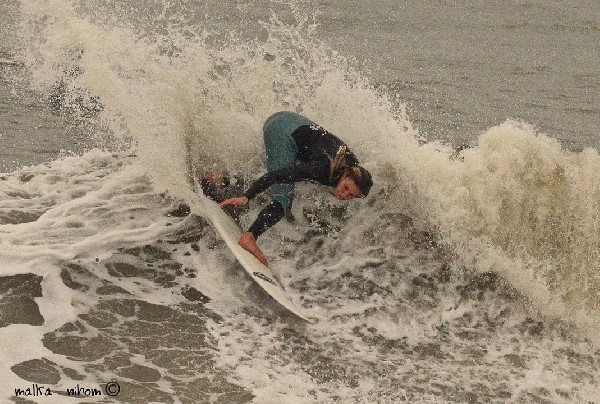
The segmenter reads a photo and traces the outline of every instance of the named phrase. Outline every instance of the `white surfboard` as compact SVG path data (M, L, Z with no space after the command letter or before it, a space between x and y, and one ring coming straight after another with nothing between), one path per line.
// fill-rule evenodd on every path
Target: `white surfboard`
M308 317L289 299L280 283L275 277L270 269L264 265L252 254L243 248L238 243L238 239L242 235L242 231L232 218L216 203L205 196L196 181L196 189L204 205L204 210L208 219L220 235L239 262L258 285L280 304L291 312L309 323L313 323L316 321Z

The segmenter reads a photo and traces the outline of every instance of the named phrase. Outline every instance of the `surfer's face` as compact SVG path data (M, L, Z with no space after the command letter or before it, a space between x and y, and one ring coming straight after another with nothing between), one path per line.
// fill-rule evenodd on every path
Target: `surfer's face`
M354 181L350 178L344 175L339 181L333 193L336 198L340 200L347 200L362 196L362 193Z

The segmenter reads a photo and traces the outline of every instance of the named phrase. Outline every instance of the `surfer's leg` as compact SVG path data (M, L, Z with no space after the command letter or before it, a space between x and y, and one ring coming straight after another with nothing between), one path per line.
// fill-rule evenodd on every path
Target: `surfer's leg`
M286 212L280 202L274 200L268 205L262 209L257 218L247 231L252 233L255 239L256 239L269 228L273 226L283 218Z
M267 158L266 166L268 171L274 171L291 167L295 164L298 152L297 146L291 135L298 127L314 123L300 114L284 111L275 114L268 118L263 128L264 141ZM293 198L294 184L278 184L271 186L269 190L272 200L279 203L287 213L290 211Z
M288 111L276 113L267 119L263 128L264 141L267 158L266 167L269 172L291 167L295 164L298 152L297 146L291 135L298 127L313 124L310 120L298 114ZM268 188L273 201L261 211L250 229L241 236L238 244L251 253L266 266L268 265L266 258L258 246L256 241L259 235L279 221L285 213L290 211L292 205L294 184L277 184Z

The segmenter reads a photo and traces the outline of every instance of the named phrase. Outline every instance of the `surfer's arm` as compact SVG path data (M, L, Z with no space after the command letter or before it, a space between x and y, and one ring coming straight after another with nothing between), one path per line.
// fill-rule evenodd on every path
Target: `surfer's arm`
M244 196L250 200L274 184L291 183L306 180L318 180L318 171L320 167L316 164L297 164L295 166L279 170L268 172L254 182L246 192Z
M249 201L268 188L272 185L282 183L290 183L310 179L314 176L310 165L296 165L296 166L280 170L268 172L252 183L250 187L243 196L226 199L218 204L222 207L231 205L236 206L246 205Z
M312 166L303 164L280 170L268 172L252 183L250 187L243 196L232 198L222 201L219 205L222 207L230 205L236 206L245 205L252 199L270 187L271 185L285 183L291 183L314 178Z

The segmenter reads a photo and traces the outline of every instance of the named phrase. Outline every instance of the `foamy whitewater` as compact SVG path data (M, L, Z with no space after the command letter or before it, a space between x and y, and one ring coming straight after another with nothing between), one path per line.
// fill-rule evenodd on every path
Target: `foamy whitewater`
M494 24L477 8L437 10L432 1L398 14L431 15L431 20L396 25L383 2L367 12L359 2L343 9L329 3L268 1L215 5L186 1L125 2L119 1L11 0L3 6L0 125L5 173L0 175L0 373L2 402L245 403L505 403L600 403L600 168L597 97L600 76L585 69L598 64L600 27L583 9L564 10L533 2L518 12L541 17L520 25L495 6L488 10L499 17ZM200 174L219 169L256 178L265 172L261 128L266 117L279 110L298 111L344 139L374 176L376 186L365 200L337 202L320 185L298 184L291 222L284 220L260 238L261 246L280 276L290 298L318 323L309 325L283 309L249 278L206 219L189 182L189 171ZM456 60L465 77L434 77L439 73L414 68L414 77L389 79L407 63L412 32L426 40L425 29L451 10L450 17L473 15L464 28L469 38L481 23L510 37L517 30L529 30L533 43L539 31L560 32L565 42L586 40L597 60L582 58L574 73L578 84L560 96L555 86L543 87L553 67L521 67L518 50L504 62L516 77L514 87L492 80L483 58L465 67ZM366 40L387 49L380 60L360 59L362 34ZM240 218L246 228L267 199L259 197ZM476 84L486 91L485 103L461 102ZM523 101L523 114L498 115L512 98ZM466 112L440 105L438 87ZM530 54L534 65L547 55L538 48ZM424 61L436 51L420 46ZM181 213L180 204L189 205L192 214ZM558 128L554 135L539 128Z

